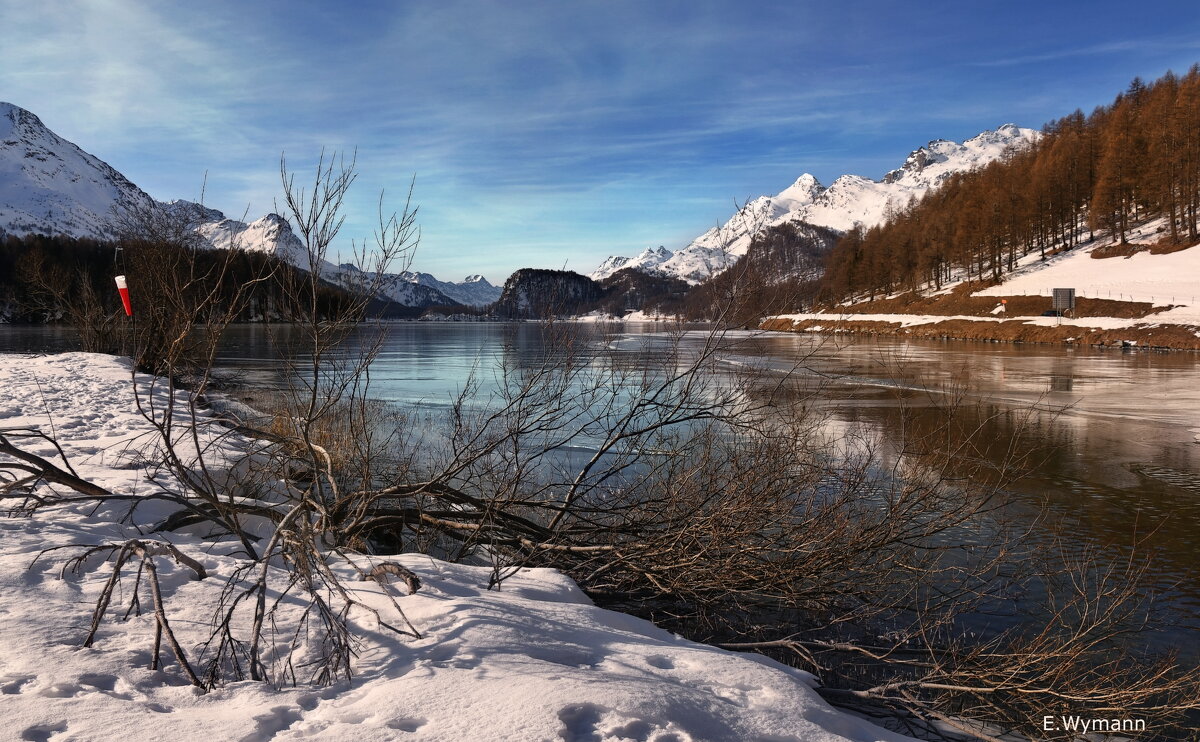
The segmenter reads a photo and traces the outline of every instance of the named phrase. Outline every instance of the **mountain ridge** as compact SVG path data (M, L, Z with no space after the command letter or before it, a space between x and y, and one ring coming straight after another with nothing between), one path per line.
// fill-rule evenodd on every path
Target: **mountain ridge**
M967 139L961 144L946 139L935 139L909 153L903 164L877 180L854 174L841 175L826 188L813 174L805 173L776 196L761 196L748 202L723 224L708 230L663 261L652 264L638 264L638 258L611 256L589 275L597 281L624 267L632 267L684 279L694 285L727 269L747 252L753 236L765 228L788 222L801 222L845 232L857 225L870 227L883 221L891 209L903 208L911 198L919 198L954 173L976 169L1001 156L1010 148L1026 146L1040 137L1040 132L1009 123Z

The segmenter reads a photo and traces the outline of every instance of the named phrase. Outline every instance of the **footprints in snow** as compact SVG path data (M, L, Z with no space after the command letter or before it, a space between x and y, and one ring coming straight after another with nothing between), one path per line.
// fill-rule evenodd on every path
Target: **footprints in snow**
M50 742L55 739L58 735L63 734L67 731L68 726L65 721L54 724L48 724L36 725L23 730L20 739L25 742Z
M99 690L108 691L113 691L119 679L118 676L102 674L85 674L80 676L79 682L84 685L90 686Z
M66 721L61 722L37 724L27 727L20 732L19 739L23 742L50 742L66 732L68 727ZM36 676L0 676L0 694L7 695L16 695L25 693L33 689ZM46 689L36 692L44 697L61 697L61 693L69 684L64 683L53 685Z
M30 694L48 699L71 698L98 693L122 701L134 702L137 689L117 675L101 673L88 673L79 676L75 682L56 682L43 684L38 682L38 677L33 675L14 675L0 676L0 695L13 695ZM66 739L68 725L66 721L35 724L19 731L19 739L23 742L55 742L60 739ZM141 706L147 710L156 713L169 713L175 710L171 706L142 700Z
M606 709L597 705L588 703L568 705L558 712L558 716L565 726L559 731L560 738L566 742L600 742L601 739L597 733L597 729L601 722Z
M34 679L32 676L5 676L0 678L0 694L7 695L14 695L23 692L23 687Z
M266 713L255 716L256 727L254 731L240 739L239 742L266 742L279 733L287 729L303 718L297 710L289 706L274 706Z
M265 713L254 716L255 730L240 738L239 742L268 742L284 732L289 732L289 738L296 737L321 736L321 732L332 722L355 725L367 723L374 717L374 710L358 711L351 710L338 713L334 719L306 720L302 712L313 711L322 698L313 694L297 698L295 706L273 706ZM387 729L408 733L414 733L427 724L428 720L422 717L392 719L384 724Z
M671 658L661 655L651 655L645 658L648 665L659 669L668 670L675 669L675 663Z
M559 731L559 738L565 742L605 742L609 740L633 740L637 742L692 742L692 737L681 731L672 728L670 724L665 728L642 719L632 719L601 705L590 703L569 704L557 713L563 726Z
M385 726L390 729L410 733L414 733L427 723L426 718L416 717L417 718L399 719L388 722Z

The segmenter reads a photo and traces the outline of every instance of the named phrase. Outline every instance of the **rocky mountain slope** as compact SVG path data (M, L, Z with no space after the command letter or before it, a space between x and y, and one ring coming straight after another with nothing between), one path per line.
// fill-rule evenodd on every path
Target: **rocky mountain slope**
M811 173L803 175L776 196L763 196L750 201L721 226L712 228L673 254L661 247L651 255L649 250L635 258L609 257L591 276L599 280L621 268L630 267L678 277L695 284L722 272L746 254L753 236L769 226L802 222L843 232L859 225L870 227L883 221L890 210L902 208L913 198L919 198L954 173L976 169L1000 157L1008 148L1025 146L1040 136L1038 131L1006 124L994 130L986 131L960 144L945 140L935 140L911 153L901 167L891 171L878 181L858 175L842 175L826 188Z
M149 205L154 200L112 167L52 132L32 113L9 103L0 102L0 231L21 235L33 233L56 234L104 239L112 236L111 219L114 208L128 208Z

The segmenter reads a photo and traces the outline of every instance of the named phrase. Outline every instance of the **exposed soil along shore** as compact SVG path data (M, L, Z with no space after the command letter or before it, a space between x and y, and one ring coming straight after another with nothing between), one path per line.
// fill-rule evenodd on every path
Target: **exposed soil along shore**
M978 296L972 294L995 285L990 283L968 282L957 285L945 293L929 296L911 292L887 298L839 306L833 311L844 314L898 314L995 317L997 307L1004 303L1006 316L1017 318L1037 317L1053 309L1052 297L1045 295L996 295ZM1074 318L1097 317L1127 319L1139 319L1174 308L1174 305L1157 305L1151 302L1077 296L1072 314Z
M763 330L793 332L848 333L868 335L884 335L928 339L1026 343L1044 343L1114 347L1134 345L1151 349L1200 350L1200 327L1187 325L1148 324L1108 329L1089 327L1082 324L1066 324L1051 326L1029 324L1030 317L1000 321L976 320L957 318L919 324L868 319L855 319L853 314L832 315L822 318L793 319L786 317L767 318L759 325Z

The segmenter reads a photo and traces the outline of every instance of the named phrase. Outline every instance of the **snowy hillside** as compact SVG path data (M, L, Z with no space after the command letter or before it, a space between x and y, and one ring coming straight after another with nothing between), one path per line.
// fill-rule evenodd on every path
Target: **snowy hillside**
M961 272L939 290L927 286L922 301L897 304L898 294L878 301L850 301L832 310L783 314L763 319L764 328L813 332L855 332L854 323L867 323L863 331L875 334L890 332L908 337L957 337L970 339L1105 345L1137 345L1200 351L1200 244L1159 249L1155 247L1166 226L1161 217L1134 227L1117 255L1110 252L1117 246L1107 234L1042 259L1036 250L1018 260L1015 269L995 285L964 292L967 276ZM1081 310L1062 317L1047 315L1055 288L1073 288Z
M1141 323L1164 323L1200 326L1200 245L1164 254L1155 254L1148 249L1142 249L1126 257L1095 258L1096 251L1113 245L1112 239L1106 236L1083 244L1074 250L1066 251L1043 261L1034 252L1022 259L1017 269L997 285L974 292L974 296L999 297L1021 295L1052 296L1055 287L1074 288L1077 297L1148 303L1161 309L1140 320ZM1129 238L1134 245L1158 238L1162 220L1155 220L1132 230ZM1130 326L1138 323L1125 319L1115 326ZM1081 318L1073 321L1081 324L1090 320Z
M889 208L899 209L905 207L910 199L921 197L930 189L938 186L954 173L975 170L998 158L1009 148L1024 146L1036 140L1041 135L1037 130L1020 128L1012 124L1006 124L993 131L986 131L960 144L945 140L935 140L911 153L901 167L888 173L880 182L853 175L841 176L810 205L788 216L788 220L801 220L846 232L857 223L869 228L883 221Z
M725 270L746 253L754 235L767 226L784 221L791 221L795 215L802 214L821 197L825 189L814 176L806 173L790 186L775 197L760 197L746 204L721 227L714 227L677 252L659 268L662 273L682 278L690 283L697 283Z
M904 164L877 181L859 175L843 175L826 189L813 175L805 174L776 196L763 196L749 202L721 226L712 228L664 261L652 267L657 272L682 278L690 283L698 283L726 269L746 253L754 234L766 227L787 222L805 222L846 232L856 224L870 227L883 221L889 209L903 208L912 198L919 198L954 173L976 169L998 158L1009 148L1024 146L1040 136L1038 131L1006 124L993 131L986 131L960 144L945 140L935 140L909 154ZM629 268L634 260L614 256L607 259L592 277L612 266Z
M650 741L787 740L810 742L902 742L906 739L828 706L813 690L815 678L762 657L728 652L684 640L641 619L596 608L569 578L551 569L524 569L497 590L487 588L492 569L446 563L417 553L391 557L420 576L422 587L412 595L370 582L351 581L357 570L368 569L381 557L353 554L330 558L356 599L380 612L376 617L357 607L350 619L363 639L353 658L353 679L322 688L300 681L278 690L258 681L233 682L204 694L189 684L178 663L165 648L160 669L149 669L156 622L149 598L122 618L136 588L130 565L92 647L81 648L97 598L114 566L99 554L64 572L61 564L83 544L167 541L199 561L205 577L164 556L156 559L165 613L186 654L198 660L224 585L245 563L236 544L178 531L150 531L171 509L152 497L161 490L178 491L176 476L154 467L156 432L135 410L128 361L104 355L70 353L36 358L0 354L0 427L52 430L78 475L116 492L147 496L136 510L80 500L0 520L0 584L5 600L0 615L0 707L9 739L108 742L142 739L200 742L231 740L483 741L488 740L646 740ZM401 637L379 625L402 609L421 637ZM232 438L212 465L229 466L242 452ZM202 412L199 446L209 444L215 421ZM159 409L166 395L161 383L153 393ZM34 443L37 452L54 457L55 449ZM137 378L145 393L150 380Z
M142 206L152 203L152 199L112 167L49 130L33 113L8 103L0 102L0 229L16 235L35 233L103 238L112 237L109 225L114 208Z

